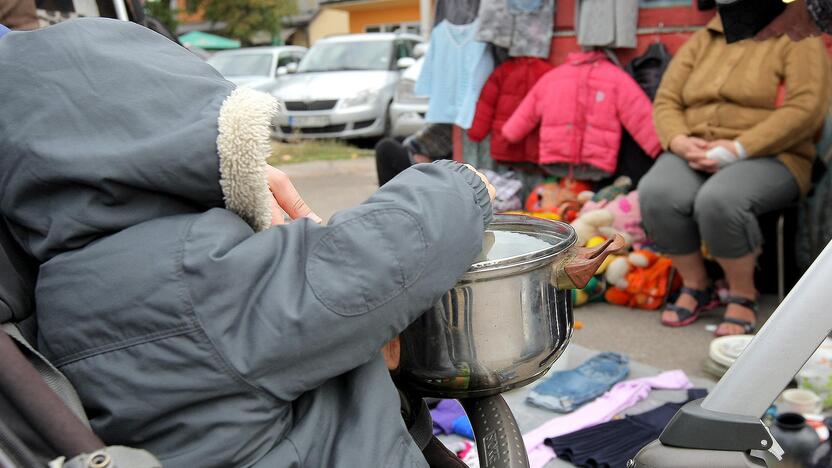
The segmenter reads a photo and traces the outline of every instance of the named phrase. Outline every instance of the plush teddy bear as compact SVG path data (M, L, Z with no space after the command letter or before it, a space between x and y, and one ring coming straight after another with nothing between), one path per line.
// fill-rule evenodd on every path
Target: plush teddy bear
M609 303L648 310L654 310L661 307L671 291L681 286L679 277L673 273L672 262L667 258L646 250L638 250L625 257L616 257L608 267L605 274L605 278L610 286L605 293L605 298Z
M600 236L604 237L600 228L611 227L614 221L614 216L611 211L604 209L600 209L583 214L573 221L571 225L577 233L579 246L585 246L591 238Z
M625 195L621 195L611 201L603 200L599 202L589 201L584 204L577 219L579 220L589 215L591 221L596 219L600 221L603 215L605 223L597 225L600 235L608 236L617 233L624 235L630 245L641 248L648 239L641 225L642 221L639 204L638 192L634 191ZM600 211L606 211L609 213L602 215L591 215ZM611 217L611 222L606 221Z

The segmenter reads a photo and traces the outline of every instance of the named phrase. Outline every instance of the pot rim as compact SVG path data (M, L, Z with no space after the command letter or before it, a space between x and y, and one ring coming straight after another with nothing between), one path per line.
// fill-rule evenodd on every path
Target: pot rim
M459 279L463 281L470 281L478 279L485 275L490 278L495 277L494 273L503 270L515 270L528 271L553 262L577 243L577 235L574 229L567 223L543 219L521 214L501 214L496 216L487 229L526 233L531 233L544 238L553 245L545 249L515 256L489 261L477 262ZM504 229L513 226L519 229Z

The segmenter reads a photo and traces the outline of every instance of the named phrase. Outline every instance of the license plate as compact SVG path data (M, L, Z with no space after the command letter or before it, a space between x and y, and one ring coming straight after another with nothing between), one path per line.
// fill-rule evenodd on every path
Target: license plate
M289 120L288 123L290 127L322 127L330 125L330 121L328 117L324 116L289 116Z

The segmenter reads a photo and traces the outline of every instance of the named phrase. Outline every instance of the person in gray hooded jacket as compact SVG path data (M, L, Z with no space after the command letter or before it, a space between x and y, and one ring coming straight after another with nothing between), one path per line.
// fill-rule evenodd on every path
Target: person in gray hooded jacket
M77 19L34 32L12 32L0 40L0 216L25 251L41 263L36 292L39 349L75 384L95 431L109 444L149 449L167 467L419 467L428 465L401 418L399 398L379 349L451 288L479 252L491 211L488 186L474 171L450 161L416 165L402 173L359 206L336 214L326 226L305 218L271 227L273 199L266 182L269 126L278 108L272 97L234 86L191 53L141 26L107 19Z

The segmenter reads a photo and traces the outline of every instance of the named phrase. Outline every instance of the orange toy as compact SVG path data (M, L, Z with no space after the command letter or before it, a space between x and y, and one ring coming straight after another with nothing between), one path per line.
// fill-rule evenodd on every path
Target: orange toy
M592 188L589 183L566 178L557 183L547 182L537 185L531 192L526 201L525 210L531 212L544 212L555 213L562 215L562 207L566 204L571 210L576 208L572 205L578 201L578 194ZM581 209L578 205L577 210Z
M605 294L605 298L609 303L636 308L650 310L656 310L663 306L667 297L671 291L681 287L681 278L674 274L671 260L649 251L642 250L632 253L628 258L631 267L625 276L625 281L616 286L610 287Z

